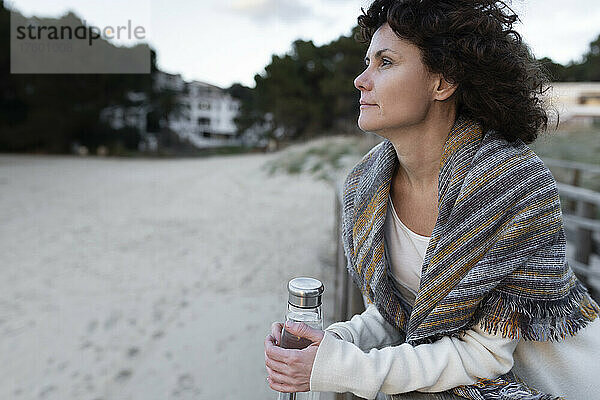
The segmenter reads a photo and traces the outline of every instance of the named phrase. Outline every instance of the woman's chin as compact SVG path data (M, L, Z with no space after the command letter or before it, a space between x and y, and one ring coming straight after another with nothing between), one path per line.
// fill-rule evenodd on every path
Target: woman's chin
M365 131L370 132L375 128L373 121L369 121L369 118L364 118L363 116L359 116L358 119L358 126L361 130Z
M363 120L359 118L358 121L358 127L363 131L369 132L373 132L377 130L378 129L376 125L371 122Z

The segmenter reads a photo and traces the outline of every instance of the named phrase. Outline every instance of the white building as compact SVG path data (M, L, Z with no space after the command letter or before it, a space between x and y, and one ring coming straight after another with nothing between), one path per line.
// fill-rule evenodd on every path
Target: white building
M239 101L233 98L222 88L199 81L185 82L179 74L170 74L158 71L154 76L153 86L155 91L162 91L169 90L177 93L176 102L178 106L176 111L172 112L169 118L168 127L182 138L187 139L198 148L234 145L241 143L236 137L236 127L234 121L239 109ZM119 105L105 108L101 113L101 118L109 123L115 130L129 125L138 128L151 142L156 143L153 135L147 132L147 115L152 109L144 93L132 93L127 94L130 105L125 106ZM160 123L165 124L166 120Z
M552 82L552 89L547 93L551 100L551 105L555 107L559 114L560 124L565 126L570 125L590 127L596 125L600 125L600 82Z
M173 116L169 122L169 127L181 136L186 138L199 147L221 146L231 144L240 144L236 137L236 127L234 120L239 110L239 101L233 98L222 89L204 82L193 81L186 83L186 89L178 99L181 105L181 112Z

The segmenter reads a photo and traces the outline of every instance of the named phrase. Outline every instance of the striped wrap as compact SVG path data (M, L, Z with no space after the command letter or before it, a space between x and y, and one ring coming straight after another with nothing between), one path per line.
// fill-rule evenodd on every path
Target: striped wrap
M599 315L600 309L574 274L565 257L566 243L558 191L552 174L535 153L522 141L509 142L494 131L483 133L480 124L460 116L452 128L443 147L438 184L438 215L423 262L419 290L413 306L396 296L386 272L391 269L385 256L384 223L391 180L398 161L393 144L386 139L369 151L347 176L343 187L342 238L349 272L369 303L374 303L385 319L397 328L411 345L433 342L443 336L457 336L477 323L489 333L502 332L502 336L536 341L559 340L575 333ZM448 392L470 399L555 399L530 387L511 372L493 380L482 379L474 385L457 387Z

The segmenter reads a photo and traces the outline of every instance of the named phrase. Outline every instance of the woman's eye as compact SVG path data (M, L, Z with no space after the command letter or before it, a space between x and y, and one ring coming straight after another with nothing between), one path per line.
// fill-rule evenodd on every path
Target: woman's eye
M393 63L389 60L384 58L385 59L381 59L381 65L383 65L383 66L392 64ZM365 67L368 67L370 63L369 62L365 62Z

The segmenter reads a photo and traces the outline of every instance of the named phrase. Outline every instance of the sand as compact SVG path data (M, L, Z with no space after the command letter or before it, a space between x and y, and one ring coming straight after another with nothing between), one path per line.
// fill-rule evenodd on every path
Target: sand
M325 285L324 311L328 325L333 304L334 216L334 191L326 183L307 176L269 175L260 167L276 154L255 154L198 159L152 160L59 156L0 156L0 360L0 399L75 399L79 400L146 399L276 399L276 393L267 386L263 342L272 322L283 319L287 297L286 284L294 276L306 275L321 279Z

